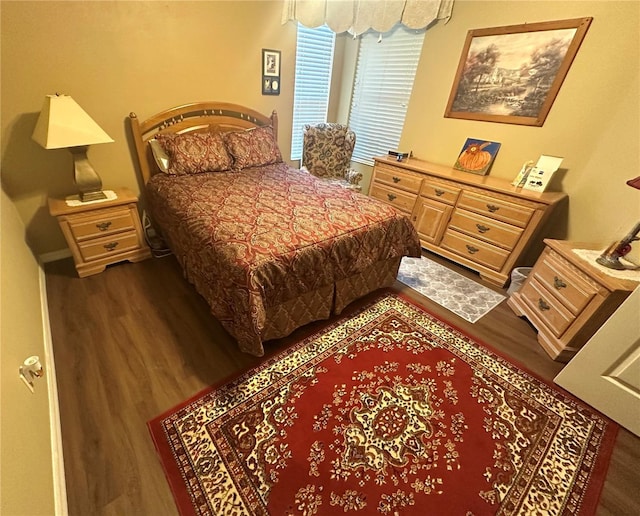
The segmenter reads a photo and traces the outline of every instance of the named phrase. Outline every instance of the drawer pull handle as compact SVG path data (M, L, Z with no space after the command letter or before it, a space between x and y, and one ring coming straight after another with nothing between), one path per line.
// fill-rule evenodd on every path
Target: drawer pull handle
M393 176L392 179L394 183L399 183L401 180L401 178Z
M396 199L396 195L392 194L387 194L388 200L391 201L395 200Z
M482 225L480 224L476 224L476 226L478 230L480 233L484 233L490 230L490 228Z
M541 298L539 298L538 304L539 308L541 311L545 311L550 309L550 306Z
M554 287L559 290L560 289L565 288L567 287L566 283L556 276L554 276Z
M444 191L439 189L435 189L435 195L439 197L443 195L444 195L445 192Z
M110 242L104 245L103 247L108 251L112 251L118 246L118 242L113 241L115 242Z
M489 211L489 212L493 213L499 210L499 207L494 205L488 204L487 203L487 208Z
M112 223L113 222L109 221L107 222L103 222L96 224L96 226L99 230L100 231L104 231L108 230Z
M466 247L468 251L470 254L474 254L478 252L479 250L479 249L474 247L470 245L466 245Z

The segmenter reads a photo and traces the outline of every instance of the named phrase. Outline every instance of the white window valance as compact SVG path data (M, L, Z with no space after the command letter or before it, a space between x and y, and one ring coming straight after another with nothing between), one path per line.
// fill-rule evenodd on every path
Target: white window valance
M314 28L325 24L336 33L348 32L355 35L359 35L370 29L382 33L389 31L396 23L401 23L411 29L424 29L436 20L442 19L446 21L450 18L453 7L454 0L284 0L282 24L290 20L296 20L307 27Z

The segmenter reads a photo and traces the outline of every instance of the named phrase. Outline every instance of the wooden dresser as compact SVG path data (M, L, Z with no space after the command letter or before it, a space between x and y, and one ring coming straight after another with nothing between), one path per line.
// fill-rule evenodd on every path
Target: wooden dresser
M602 249L606 246L599 246L547 239L545 249L520 289L509 298L508 304L517 315L526 317L538 329L538 342L555 361L566 362L582 347L640 283L636 281L617 278L593 262L583 259L573 249L592 250Z
M49 211L58 221L74 259L78 276L83 277L103 272L107 265L127 260L134 263L151 257L151 252L145 241L137 207L137 198L128 188L115 189L117 199L94 203L89 203L79 206L68 206L64 199L49 198Z
M509 281L511 270L517 265L521 265L518 261L554 208L567 194L556 192L534 192L514 187L506 180L467 173L413 158L409 158L399 162L390 157L380 157L376 159L369 195L392 205L410 216L418 232L423 247L478 272L483 278L501 287Z

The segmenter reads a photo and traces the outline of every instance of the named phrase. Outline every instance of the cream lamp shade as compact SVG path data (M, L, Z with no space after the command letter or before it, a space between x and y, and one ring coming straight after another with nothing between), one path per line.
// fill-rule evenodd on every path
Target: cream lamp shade
M114 141L69 95L55 95L47 95L32 136L33 140L46 149L68 148L74 156L74 177L82 202L105 199L105 195L102 191L102 181L89 162L86 153L89 145L95 144L110 143Z

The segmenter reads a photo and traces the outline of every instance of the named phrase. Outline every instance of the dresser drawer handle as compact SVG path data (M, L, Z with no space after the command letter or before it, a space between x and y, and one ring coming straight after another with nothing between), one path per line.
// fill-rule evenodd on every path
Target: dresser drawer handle
M491 213L493 213L499 210L499 207L494 205L488 204L487 205L486 204L487 208Z
M394 183L399 183L401 180L401 178L393 176L392 179Z
M436 196L440 197L440 196L444 195L445 192L444 191L439 189L435 189L435 191L434 191Z
M481 233L485 233L490 230L490 228L480 224L476 224L476 226L479 232Z
M395 200L397 196L393 194L387 194L388 200L391 201Z
M559 290L560 289L565 288L567 287L566 283L556 276L554 276L554 287Z
M109 221L107 222L103 222L96 224L96 226L100 231L104 231L108 230L112 223L113 222Z
M538 306L541 311L545 311L550 309L550 306L541 298L539 298L538 305Z
M479 249L474 247L470 245L466 245L466 247L468 251L470 254L474 254L478 252L479 250Z
M118 246L118 242L113 241L115 242L110 242L104 245L103 247L108 251L112 251Z

